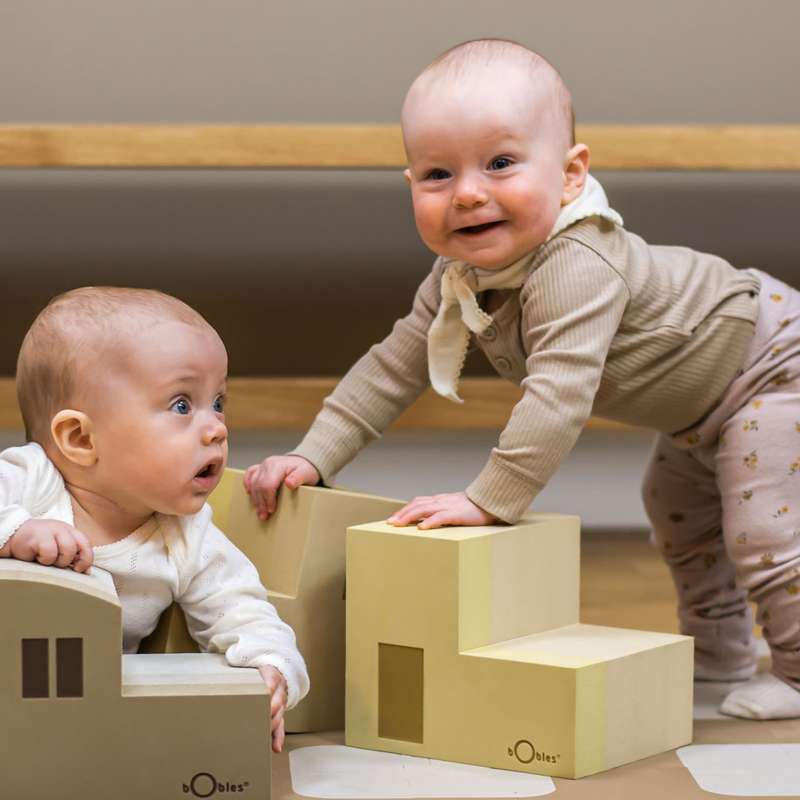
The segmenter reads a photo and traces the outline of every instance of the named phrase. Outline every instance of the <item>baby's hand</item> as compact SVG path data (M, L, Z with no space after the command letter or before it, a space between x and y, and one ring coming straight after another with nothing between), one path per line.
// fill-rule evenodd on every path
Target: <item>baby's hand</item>
M250 466L246 471L244 477L244 486L261 520L266 520L275 512L277 505L277 496L282 484L293 490L302 485L317 485L320 480L320 474L310 462L300 456L288 455L270 456L259 464Z
M88 539L84 534L73 527L61 521L42 519L31 519L21 525L0 550L0 556L14 558L25 561L35 561L44 565L53 565L63 568L71 567L75 572L85 572L91 566L93 559L93 551Z
M282 751L285 735L284 719L288 690L285 678L279 670L272 666L262 666L258 669L271 695L271 717L272 749L276 754Z
M397 526L404 526L418 522L418 529L433 529L448 525L474 526L491 524L500 521L473 503L463 491L415 498L387 519L388 523Z

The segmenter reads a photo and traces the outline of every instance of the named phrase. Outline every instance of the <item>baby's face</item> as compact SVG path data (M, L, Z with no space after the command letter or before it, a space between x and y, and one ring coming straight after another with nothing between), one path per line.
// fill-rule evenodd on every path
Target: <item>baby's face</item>
M193 514L200 509L221 478L227 459L227 431L224 421L224 401L228 354L214 329L168 320L136 332L119 363L114 365L97 364L96 369L108 371L91 384L102 389L93 405L91 415L95 428L98 482L111 498L127 511L141 513Z
M410 93L403 113L403 130L410 167L406 174L411 187L416 224L422 240L438 255L459 259L479 267L499 270L544 243L560 211L564 186L564 142L544 101L531 92L530 80L513 69L503 73L496 69L458 85L454 80L437 82Z

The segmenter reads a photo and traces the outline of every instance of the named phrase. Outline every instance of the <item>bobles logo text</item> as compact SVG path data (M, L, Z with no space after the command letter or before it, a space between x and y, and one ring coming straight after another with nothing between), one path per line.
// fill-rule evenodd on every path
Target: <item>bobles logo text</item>
M250 786L249 781L235 782L237 781L219 781L213 774L206 772L201 772L194 775L188 783L183 783L182 787L184 794L188 794L198 798L208 798L220 795L246 792Z
M530 764L534 762L556 764L560 758L560 754L552 754L537 750L529 740L525 739L520 739L512 746L508 747L508 755L514 758L523 764Z

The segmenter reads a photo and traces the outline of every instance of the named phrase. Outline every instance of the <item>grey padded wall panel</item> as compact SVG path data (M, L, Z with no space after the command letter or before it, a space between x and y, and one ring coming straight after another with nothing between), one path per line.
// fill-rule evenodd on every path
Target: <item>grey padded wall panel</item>
M797 0L669 0L608 0L553 3L546 0L204 0L139 0L130 3L99 0L2 0L0 14L0 121L149 122L395 122L408 82L438 53L463 40L482 36L511 37L540 51L560 69L573 92L579 121L626 123L796 122L798 118L796 77L800 71L800 49L797 44L800 10Z
M372 343L387 333L393 320L407 311L416 287L429 268L433 258L416 236L407 188L399 173L375 171L136 171L0 170L0 272L3 282L0 310L4 335L0 343L0 375L12 375L17 348L33 316L53 294L83 284L149 285L176 294L199 309L219 330L228 346L232 375L339 375ZM800 286L800 253L796 233L800 209L800 174L648 173L598 173L614 206L624 215L627 227L655 243L685 245L720 254L739 266L760 267ZM478 356L469 366L472 373L488 372Z

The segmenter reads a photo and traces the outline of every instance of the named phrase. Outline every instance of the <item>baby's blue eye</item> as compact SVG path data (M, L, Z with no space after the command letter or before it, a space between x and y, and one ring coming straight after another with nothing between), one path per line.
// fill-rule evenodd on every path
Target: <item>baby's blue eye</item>
M191 409L189 402L186 398L179 398L170 406L170 410L174 411L178 414L185 415L189 414Z
M450 177L450 173L443 169L438 168L434 168L428 172L425 176L427 180L432 180L437 181L444 180Z
M490 165L490 169L495 170L502 170L510 167L512 163L511 159L504 157L499 157L492 160Z
M213 404L213 410L217 413L224 413L225 397L220 395L215 400Z

